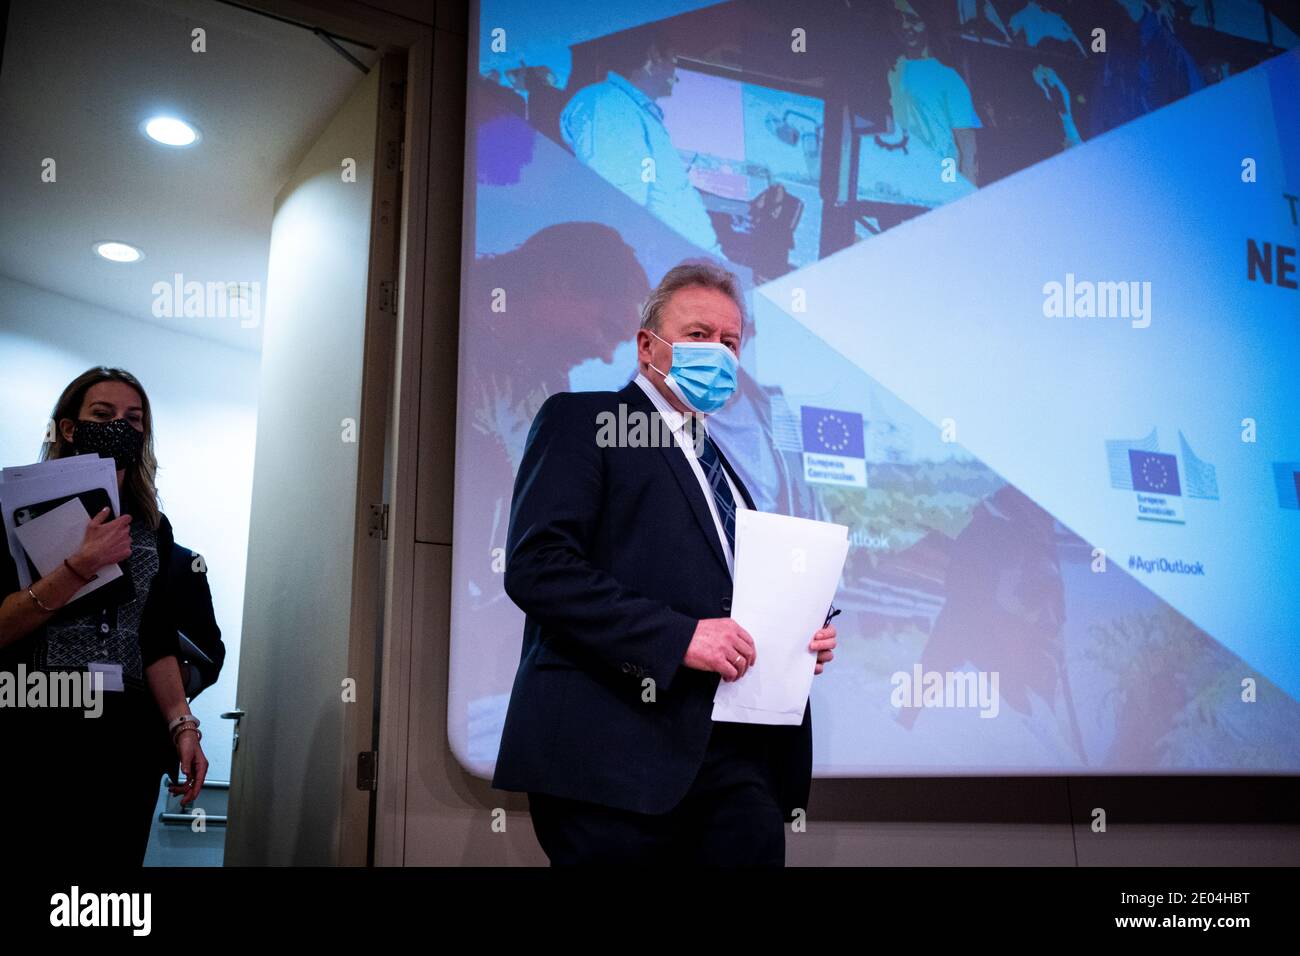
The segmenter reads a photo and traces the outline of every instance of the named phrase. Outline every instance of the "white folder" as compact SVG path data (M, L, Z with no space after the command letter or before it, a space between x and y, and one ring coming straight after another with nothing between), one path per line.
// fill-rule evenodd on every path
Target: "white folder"
M839 584L849 545L846 526L745 509L738 511L735 538L735 563L731 617L755 639L756 663L737 681L718 683L712 716L715 721L767 724L800 725L815 673L816 654L807 648L815 631L822 627Z

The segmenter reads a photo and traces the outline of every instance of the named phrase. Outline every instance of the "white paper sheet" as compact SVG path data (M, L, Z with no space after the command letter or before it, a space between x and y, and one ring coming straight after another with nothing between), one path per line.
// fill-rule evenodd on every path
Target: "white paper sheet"
M84 468L102 468L100 461L112 462L110 459L104 459L96 453L87 453L20 466L11 466L0 469L0 483L16 481L30 477L50 476Z
M822 627L840 580L849 545L846 526L744 509L737 513L736 553L731 616L753 637L756 647L756 662L738 681L720 682L714 699L713 720L729 722L800 725L814 676L817 655L807 649L814 632Z
M20 586L26 590L32 583L19 539L15 531L14 513L22 508L98 488L105 489L116 516L121 514L114 459L85 455L5 469L0 474L0 518L3 522L7 543L16 565Z
M81 545L90 516L81 500L74 498L14 529L24 549L43 577L61 566L64 560L74 554ZM89 583L83 586L69 599L67 604L123 575L117 564L110 564L100 569Z

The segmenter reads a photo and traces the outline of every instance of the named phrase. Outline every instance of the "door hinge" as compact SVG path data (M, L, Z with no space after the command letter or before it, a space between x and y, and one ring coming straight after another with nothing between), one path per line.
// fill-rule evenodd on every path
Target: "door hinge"
M384 280L380 282L380 302L379 306L380 310L396 316L397 310L397 284L396 280Z
M397 111L404 111L406 102L406 82L401 80L390 83L390 99L389 103L391 108Z
M382 540L388 540L388 529L389 507L388 502L379 504L370 504L369 509L369 518L367 530L368 536L372 538L378 537Z
M377 751L359 752L357 764L357 789L365 791L373 791L377 789Z

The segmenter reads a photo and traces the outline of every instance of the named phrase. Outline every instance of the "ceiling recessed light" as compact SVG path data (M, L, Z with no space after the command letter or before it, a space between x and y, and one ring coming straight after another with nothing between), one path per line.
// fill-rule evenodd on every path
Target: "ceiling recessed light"
M136 247L119 241L102 241L94 244L93 249L97 255L109 261L117 263L130 263L138 261L144 258L142 251Z
M165 116L156 116L146 121L142 126L143 132L150 138L160 144L172 147L189 147L200 139L199 131L192 125L175 117Z

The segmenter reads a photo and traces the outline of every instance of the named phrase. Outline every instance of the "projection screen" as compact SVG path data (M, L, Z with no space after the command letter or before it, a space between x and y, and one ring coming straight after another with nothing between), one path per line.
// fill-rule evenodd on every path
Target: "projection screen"
M764 509L847 524L853 541L837 599L839 650L813 688L815 774L824 776L1106 773L1298 773L1300 762L1300 302L1296 255L1300 184L1300 52L1294 32L1253 0L1216 0L1214 24L1198 4L1015 2L618 2L564 5L484 0L471 19L451 623L449 742L467 769L490 775L520 651L523 616L502 590L512 484L534 412L552 392L620 388L634 373L638 305L669 268L687 257L714 256L742 278L749 306L738 398L710 426Z

